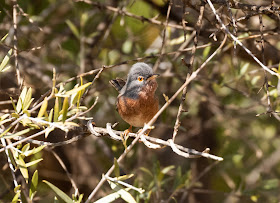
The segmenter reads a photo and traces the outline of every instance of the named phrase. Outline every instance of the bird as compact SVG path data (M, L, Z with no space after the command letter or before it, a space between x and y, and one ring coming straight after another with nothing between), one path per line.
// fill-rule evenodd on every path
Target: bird
M158 98L155 93L158 86L156 79L159 75L154 73L151 67L148 64L141 62L133 64L127 76L127 80L126 81L120 78L118 78L108 81L119 93L116 102L116 108L119 114L124 121L130 125L128 129L123 132L126 137L132 130L132 126L137 127L142 127L150 121L158 111L159 107L159 103ZM145 134L148 135L149 131Z

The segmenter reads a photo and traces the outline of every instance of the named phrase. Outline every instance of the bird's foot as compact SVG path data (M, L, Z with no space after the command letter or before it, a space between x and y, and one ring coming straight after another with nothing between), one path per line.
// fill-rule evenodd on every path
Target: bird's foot
M129 127L129 128L124 131L121 135L125 138L127 138L129 133L133 132L132 131L132 126Z
M145 133L143 135L149 136L149 132L150 134L151 129L147 129ZM137 134L141 133L141 132L143 129L142 128L138 130L137 133Z

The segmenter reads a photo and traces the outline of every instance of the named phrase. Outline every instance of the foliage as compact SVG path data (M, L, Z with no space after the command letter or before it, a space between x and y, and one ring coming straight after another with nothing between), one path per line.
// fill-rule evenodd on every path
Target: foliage
M116 201L141 202L279 202L280 141L279 136L280 48L279 37L279 7L276 1L270 5L263 1L211 1L226 27L271 72L267 72L228 35L224 45L225 30L216 18L207 1L164 1L160 0L120 1L96 1L86 0L64 1L5 1L1 3L0 19L1 23L0 84L0 140L1 172L0 199L7 202L48 202L52 201L77 202L112 202ZM225 158L221 163L203 158L186 159L173 152L170 147L155 150L147 148L143 143L137 143L120 163L116 160L130 148L131 138L125 137L121 142L101 137L89 136L84 124L93 117L96 127L104 127L108 123L120 123L114 128L123 132L128 126L118 115L115 109L116 92L109 85L109 80L119 77L125 78L129 68L135 61L143 61L153 66L155 72L160 74L157 93L161 107L170 100L174 94L195 71L200 70L187 87L162 113L155 124L150 136L166 140L174 138L176 144L200 151L210 148L210 153ZM96 186L97 192L92 200L88 199ZM113 165L114 175L105 172ZM104 179L103 187L97 186ZM207 61L214 52L214 57ZM206 61L206 66L201 68Z

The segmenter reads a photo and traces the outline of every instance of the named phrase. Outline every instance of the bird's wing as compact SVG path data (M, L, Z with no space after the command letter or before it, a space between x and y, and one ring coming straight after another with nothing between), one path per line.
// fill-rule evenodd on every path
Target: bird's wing
M119 93L120 91L123 87L125 85L126 81L120 78L115 78L117 79L111 80L109 82Z

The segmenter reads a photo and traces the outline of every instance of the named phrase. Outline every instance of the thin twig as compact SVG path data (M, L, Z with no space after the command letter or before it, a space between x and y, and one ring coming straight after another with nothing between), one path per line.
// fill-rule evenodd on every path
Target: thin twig
M145 193L145 190L141 188L137 188L132 185L129 184L123 181L117 179L119 178L115 177L117 178L108 177L110 176L105 176L106 179L110 181L124 186L131 189L136 191L142 194L144 191Z
M175 24L170 23L166 24L165 22L160 21L153 18L147 18L143 16L139 16L129 12L125 11L125 10L113 7L101 4L98 2L93 2L89 0L74 0L77 2L84 2L88 4L90 4L97 7L101 9L105 9L111 12L113 12L117 13L122 16L123 15L139 20L143 22L147 22L153 24L163 26L170 27L174 28L179 29L193 30L193 28L188 26L185 26L185 29L183 26Z
M172 7L173 1L171 0L169 2L169 4L167 12L166 19L163 31L162 44L160 50L160 54L155 64L154 63L153 71L156 72L162 59L162 54L164 53L164 49L166 41L166 37L167 29L166 29L168 24L170 12Z
M120 163L126 156L131 150L136 143L137 143L139 139L153 124L156 120L162 113L175 99L190 82L197 77L198 74L206 65L217 53L223 46L225 44L227 37L225 36L223 41L216 51L194 72L193 72L189 78L177 91L162 107L154 116L148 123L148 124L144 126L142 130L131 143L117 160L117 163ZM104 183L106 180L103 176L95 188L91 193L85 203L89 203ZM114 171L115 165L113 164L110 169L109 169L105 175L108 176Z
M266 92L268 107L267 114L268 112L271 116L272 109L269 93L269 87L267 75L266 71L264 71L264 83L263 85L264 89ZM264 28L262 17L262 14L259 14L260 31L261 45L261 49L262 61L265 65L264 45L263 27Z
M17 43L18 45L17 36L17 0L13 0L13 27L14 31L13 36L13 49L15 60L15 67L16 71L17 79L18 86L21 86L22 82L19 68L18 59L18 50Z
M76 183L75 182L72 177L66 166L62 160L55 151L51 150L49 150L57 160L63 169L66 173L66 174L70 181L72 185L75 190L75 195L76 193L78 197L80 195L79 190Z
M5 153L7 157L9 168L10 168L13 179L14 185L15 187L13 188L15 188L19 185L16 178L15 171L14 167L9 156L8 150L6 148ZM6 147L6 142L4 138L1 138L1 142L4 147ZM21 196L20 198L20 202L22 202L21 200Z
M262 68L271 74L276 76L279 77L280 77L279 74L271 70L261 62L258 58L253 55L251 51L242 44L240 40L233 35L224 24L221 20L214 7L211 1L212 0L207 0L207 1L209 5L216 17L216 18L221 25L224 31L235 41L257 62Z
M186 80L188 80L188 78L193 71L193 66L195 54L198 42L198 38L202 24L203 15L204 13L205 5L203 2L202 5L200 7L200 13L195 27L196 27L194 39L194 44L192 47L191 57L189 65L186 64L187 66L188 67ZM187 88L186 86L183 90L180 103L178 110L176 119L173 132L173 137L172 135L173 142L174 142L180 126L181 124L180 119L181 115L184 110L183 108L183 104L184 104L187 92ZM183 58L183 63L185 62Z

